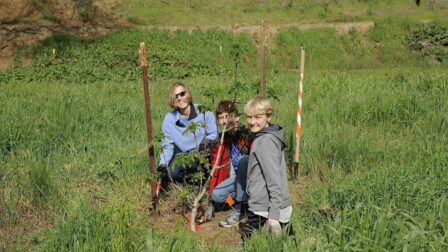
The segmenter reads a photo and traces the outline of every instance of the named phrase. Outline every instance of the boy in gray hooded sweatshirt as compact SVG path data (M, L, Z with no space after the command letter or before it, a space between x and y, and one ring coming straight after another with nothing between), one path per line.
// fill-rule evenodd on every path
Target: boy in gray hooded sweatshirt
M246 190L248 198L248 207L246 228L242 229L244 238L250 237L254 230L260 230L266 223L268 232L275 236L281 235L283 227L289 222L292 211L292 208L289 194L284 152L285 145L284 140L284 130L281 126L269 123L272 118L273 108L269 99L259 96L251 100L246 104L244 109L249 130L254 134L254 139L250 153L247 174L247 181Z

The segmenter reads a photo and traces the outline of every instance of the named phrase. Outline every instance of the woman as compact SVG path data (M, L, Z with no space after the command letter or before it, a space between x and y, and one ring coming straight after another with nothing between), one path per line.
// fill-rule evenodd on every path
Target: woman
M176 164L175 167L172 167L175 157L180 154L196 149L200 146L205 146L208 148L210 142L214 141L217 137L217 132L216 119L211 111L202 112L198 111L198 106L193 103L193 99L191 93L183 82L176 82L171 87L169 93L169 104L173 111L167 113L163 120L162 129L164 136L162 143L163 151L160 156L159 171L166 173L167 169L172 180L178 182L184 181L185 176L197 171L197 161L188 167L184 167L180 164ZM201 122L203 126L198 127L194 135L193 133L183 134L190 122L196 123Z

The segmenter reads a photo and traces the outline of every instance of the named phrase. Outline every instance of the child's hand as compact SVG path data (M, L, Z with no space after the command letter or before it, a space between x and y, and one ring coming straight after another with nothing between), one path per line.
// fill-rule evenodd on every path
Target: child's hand
M228 130L232 130L238 127L238 125L239 117L235 117L232 115L229 119L227 123L226 128Z
M267 226L268 233L272 234L273 236L277 238L281 236L282 232L281 226L278 220L272 219L268 219L267 223L268 227Z

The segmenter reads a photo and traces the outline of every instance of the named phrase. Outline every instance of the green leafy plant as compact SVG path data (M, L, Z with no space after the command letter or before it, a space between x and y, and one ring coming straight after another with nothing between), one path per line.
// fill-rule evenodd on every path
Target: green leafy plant
M235 85L237 83L238 67L241 61L242 56L244 52L244 51L240 44L232 44L230 51L230 55L233 61L234 67L234 81Z
M233 62L229 56L230 52L224 50L224 59L229 59L222 64L219 55L219 45L227 47L234 45L246 52L245 57L255 57L255 48L248 36L236 36L232 34L214 30L208 31L193 31L191 34L185 31L177 31L172 33L167 31L134 29L128 30L122 29L111 33L103 37L94 39L84 39L66 35L56 35L45 40L38 46L21 55L34 58L34 65L24 67L19 65L6 71L0 71L0 82L6 82L20 80L34 81L32 80L63 81L73 83L91 83L105 81L139 81L141 76L138 59L138 44L142 41L146 41L149 62L148 72L150 80L163 79L180 79L199 76L218 76L222 74L223 68L227 68ZM239 55L238 60L243 56ZM202 48L198 50L192 48Z
M406 42L409 48L420 52L423 56L428 57L434 59L439 62L448 61L448 25L431 24L424 26L420 29L413 31L406 35Z

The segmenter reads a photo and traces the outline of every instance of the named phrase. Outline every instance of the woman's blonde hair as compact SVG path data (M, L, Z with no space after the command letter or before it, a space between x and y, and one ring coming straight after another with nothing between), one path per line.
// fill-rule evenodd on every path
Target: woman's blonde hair
M179 81L179 82L174 83L170 88L169 93L169 98L168 103L171 108L175 109L176 107L176 96L175 89L179 86L185 87L184 88L186 92L186 97L187 103L193 103L193 99L191 93L187 87L184 83Z
M257 96L255 97L249 101L247 103L244 108L244 111L246 115L254 116L259 115L264 115L271 116L273 112L273 107L270 100L268 98L261 96Z

